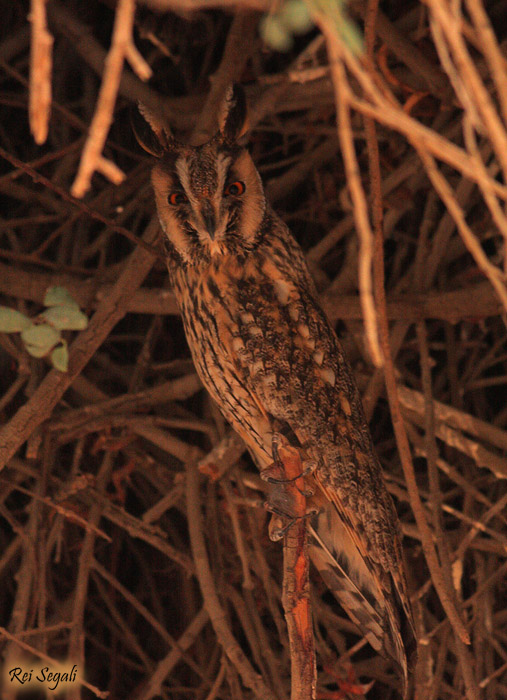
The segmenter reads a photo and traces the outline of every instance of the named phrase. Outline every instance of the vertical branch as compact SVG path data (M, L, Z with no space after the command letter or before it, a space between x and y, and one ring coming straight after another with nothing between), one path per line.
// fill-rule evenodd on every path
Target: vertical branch
M52 93L51 86L52 54L53 38L47 29L46 16L46 0L32 0L30 17L32 28L30 66L29 113L30 128L35 141L39 145L43 144L47 138Z
M377 227L375 231L375 244L374 267L375 290L378 307L380 327L380 339L385 361L385 379L388 398L395 435L411 504L421 537L421 542L432 580L443 607L458 637L466 644L470 643L469 635L448 591L444 580L418 488L411 453L400 407L394 367L391 353L384 284L383 234L381 227Z
M284 555L282 600L288 629L291 660L291 700L308 700L316 698L316 683L317 677L310 597L309 566L307 532L305 517L306 513L306 501L301 461L298 450L289 446L279 447L279 455L283 465L286 479L293 480L282 485L289 492L294 510L293 514L296 519L285 532L283 549Z
M466 0L467 8L474 24L479 38L484 55L488 63L492 77L496 87L496 94L501 107L503 117L504 125L507 125L507 73L505 65L505 59L497 41L492 25L483 5L479 0Z
M434 26L438 25L446 39L449 49L453 56L456 67L459 71L460 80L467 92L467 99L473 102L487 130L488 136L503 171L504 180L507 174L507 134L488 91L482 79L475 62L468 51L461 27L461 18L453 3L436 0L428 0L428 6ZM474 19L479 20L477 13Z
M253 50L257 33L258 15L249 11L243 11L239 10L234 18L227 38L219 68L211 78L211 89L197 122L192 137L192 143L199 144L211 136L214 128L216 129L216 116L227 89L231 83L240 79L246 64Z
M84 535L79 558L78 572L73 596L72 617L72 624L69 641L68 652L69 659L83 671L85 666L85 613L88 597L89 579L93 564L96 534L93 530L88 529ZM97 476L97 488L103 493L109 477L112 466L111 453L106 452ZM98 528L103 508L100 502L96 502L92 507L88 519L89 524ZM79 700L81 692L79 687L73 687L68 694L68 700Z
M447 541L442 524L441 506L442 502L437 465L437 447L435 435L435 419L432 392L432 384L428 343L425 322L419 322L416 327L420 356L422 381L425 403L424 419L425 427L425 442L430 490L430 500L433 517L433 524L442 568L442 572L448 593L457 607L460 602L458 592L454 586L452 576L452 570ZM474 674L471 655L462 640L456 634L455 639L456 651L467 690L468 696L473 700L478 700L479 694L477 683Z
M394 430L411 504L420 534L424 552L435 588L458 638L465 643L470 644L469 636L445 582L419 493L407 436L401 412L390 344L385 295L382 216L382 195L380 183L380 165L374 125L367 122L367 132L368 152L372 181L375 234L375 252L373 259L375 290L379 318L380 334L380 341L385 362L385 381ZM370 3L369 26L374 16L374 0ZM373 37L370 27L368 39L372 43Z
M199 474L194 464L187 464L186 473L186 501L188 525L192 552L201 591L204 601L204 606L208 614L218 640L231 663L237 670L245 686L251 689L255 697L261 700L269 700L275 697L251 665L231 631L228 623L226 614L220 602L211 571L203 533L199 493Z
M353 205L353 212L360 244L358 273L360 297L364 320L366 339L370 355L375 366L380 367L384 363L379 342L378 323L373 294L372 272L373 244L373 235L368 215L368 209L365 195L362 185L355 151L350 119L350 89L346 79L344 66L340 54L340 45L332 29L325 18L320 17L321 29L326 39L331 75L335 96L339 142L341 147L348 185Z

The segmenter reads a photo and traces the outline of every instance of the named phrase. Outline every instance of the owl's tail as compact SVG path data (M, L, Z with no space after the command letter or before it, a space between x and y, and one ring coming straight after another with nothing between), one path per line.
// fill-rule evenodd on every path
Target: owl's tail
M368 567L358 551L339 516L332 506L321 511L309 526L311 559L321 574L326 584L350 617L359 627L373 648L384 656L394 662L402 683L403 698L407 697L409 682L410 658L415 650L416 644L412 624L402 603L393 581L389 575L390 591L385 587Z

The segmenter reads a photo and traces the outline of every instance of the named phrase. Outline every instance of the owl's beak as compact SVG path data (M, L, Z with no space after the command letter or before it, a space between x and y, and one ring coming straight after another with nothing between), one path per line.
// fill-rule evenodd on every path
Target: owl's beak
M206 200L203 205L202 210L202 217L207 231L211 239L214 240L215 233L216 229L216 224L215 215L212 204L209 200Z

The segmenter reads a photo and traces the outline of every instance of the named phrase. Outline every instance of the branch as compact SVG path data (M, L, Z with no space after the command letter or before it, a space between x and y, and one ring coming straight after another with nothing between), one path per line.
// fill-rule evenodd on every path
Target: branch
M92 120L88 137L84 148L78 172L71 190L72 194L77 197L82 197L89 188L92 176L95 171L99 171L115 184L120 184L126 175L113 163L102 156L102 152L112 120L115 103L118 92L125 59L128 59L132 67L143 80L147 80L151 75L151 69L134 47L132 36L135 8L135 0L120 0L117 7L111 47L105 62L105 70L94 116Z
M307 700L316 698L316 689L317 677L310 594L308 544L306 521L306 498L304 488L303 469L298 449L289 446L279 446L278 452L283 468L283 482L274 488L283 490L283 499L289 501L292 520L285 529L283 549L284 556L282 601L288 629L291 661L291 700Z
M353 205L353 210L359 241L359 266L358 273L360 296L365 328L365 334L370 356L376 367L383 366L383 359L379 341L378 319L373 296L372 279L373 235L369 219L366 198L361 182L360 173L352 133L350 111L350 100L351 92L346 79L344 66L341 60L337 43L326 21L321 21L320 26L325 37L335 95L338 135L342 152L347 181Z
M498 316L502 309L502 304L488 282L481 283L450 291L405 294L387 299L387 315L389 320L415 321L426 319L440 319L454 324L464 320L475 320ZM30 271L0 263L0 293L10 297L42 304L47 288L51 286L65 286L81 307L98 308L104 298L109 297L115 287L112 283L99 284L93 276L84 280L76 275ZM126 301L126 310L130 313L162 315L179 315L174 293L166 288L137 288ZM331 320L362 320L361 304L358 295L344 294L333 290L323 294L321 298L322 306ZM32 259L25 262L45 264L43 260L36 261ZM147 250L156 251L154 247L143 243ZM6 253L0 249L0 256ZM21 257L13 253L13 258ZM474 299L472 307L469 300Z
M186 494L187 516L191 547L202 596L204 600L204 607L208 614L218 640L231 663L237 670L244 684L253 691L255 697L261 700L274 700L274 695L265 684L259 674L255 671L232 633L227 620L227 615L220 602L211 571L204 538L200 508L199 487L199 474L195 464L186 464Z
M51 104L51 79L53 38L47 29L46 18L46 0L32 0L30 18L32 25L30 68L29 113L30 128L36 142L39 146L47 140L48 126Z

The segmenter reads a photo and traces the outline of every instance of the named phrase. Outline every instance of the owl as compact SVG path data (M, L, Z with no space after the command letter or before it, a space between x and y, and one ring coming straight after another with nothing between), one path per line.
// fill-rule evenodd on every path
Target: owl
M228 422L243 439L261 472L273 465L272 443L274 431L281 431L315 468L308 478L316 515L308 522L310 557L332 592L375 649L393 661L400 676L405 696L416 641L403 564L397 515L383 479L352 372L334 330L321 307L302 251L287 227L268 205L259 173L241 139L246 126L246 105L243 91L237 85L230 87L218 118L219 130L210 141L195 147L176 141L169 128L141 106L144 127L135 129L140 144L158 159L152 170L152 183L166 251L168 268L195 366L200 378Z

